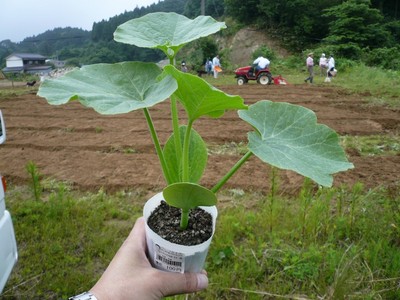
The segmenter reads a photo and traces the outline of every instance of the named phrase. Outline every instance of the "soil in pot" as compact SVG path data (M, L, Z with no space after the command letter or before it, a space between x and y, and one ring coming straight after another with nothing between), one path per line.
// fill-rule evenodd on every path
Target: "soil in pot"
M151 214L147 221L148 226L161 237L173 243L188 246L200 244L208 240L212 235L212 215L200 208L197 208L190 211L188 225L187 229L183 230L180 227L181 214L180 209L170 206L165 201L161 201L161 203Z

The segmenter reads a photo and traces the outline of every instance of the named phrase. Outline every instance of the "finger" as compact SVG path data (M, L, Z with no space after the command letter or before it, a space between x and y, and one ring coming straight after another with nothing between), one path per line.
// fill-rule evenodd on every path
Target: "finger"
M136 245L140 245L144 250L146 247L146 243L145 226L145 222L144 217L141 217L136 220L135 224L128 237L126 240L129 244Z
M208 284L208 278L206 274L202 273L173 273L161 272L161 282L169 283L162 289L164 296L196 292L207 288Z
M121 263L143 263L149 264L146 255L146 246L145 223L144 218L140 216L136 221L134 226L129 235L120 248L117 253L113 260L113 261L121 257Z

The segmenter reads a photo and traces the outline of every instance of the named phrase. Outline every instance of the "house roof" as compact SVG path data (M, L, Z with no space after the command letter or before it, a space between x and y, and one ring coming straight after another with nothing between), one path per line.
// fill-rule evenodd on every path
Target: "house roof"
M12 53L12 54L6 57L6 59L7 59L14 56L18 57L24 60L44 60L47 58L39 54L29 53Z

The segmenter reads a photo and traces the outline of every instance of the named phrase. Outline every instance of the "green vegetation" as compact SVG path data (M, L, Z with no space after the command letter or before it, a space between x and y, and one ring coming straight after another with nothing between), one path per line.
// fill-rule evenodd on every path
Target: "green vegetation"
M277 186L268 194L234 190L223 190L218 194L222 202L215 238L211 246L206 267L210 280L209 288L204 292L189 297L189 299L298 299L348 299L396 299L400 297L398 286L400 278L400 254L398 250L400 243L400 187L368 190L360 186L316 189L306 180L298 195L286 196L273 193ZM12 214L19 248L19 261L4 291L4 298L27 298L64 299L81 291L88 290L100 276L142 212L142 206L149 196L147 191L140 190L121 192L111 195L100 190L96 193L81 193L71 190L67 183L44 179L40 184L43 188L41 200L36 202L29 187L9 187L7 195L7 205ZM186 299L182 296L173 299ZM274 182L279 182L277 175Z
M382 134L381 135L363 136L347 136L343 137L343 143L346 149L353 149L357 151L360 155L365 156L391 155L400 155L400 136L390 136Z
M400 26L399 17L399 7L396 1L380 1L358 0L341 1L335 0L324 1L300 0L295 1L287 0L278 1L258 0L247 1L235 0L225 0L225 14L231 16L237 21L244 24L256 26L262 30L267 29L269 34L283 41L292 52L297 52L307 49L324 48L324 51L314 51L320 53L324 52L328 54L332 53L336 56L355 60L364 59L364 62L373 64L375 66L385 66L398 70L399 54L398 44L400 40L399 30Z
M24 84L22 87L20 83L18 84L16 84L16 82L14 87L11 86L11 82L10 85L10 87L6 88L0 88L0 102L2 98L3 99L24 95L28 94L32 92L32 90L26 88ZM35 92L36 94L37 88L33 89Z
M32 298L55 299L66 299L70 296L87 289L86 284L92 285L110 261L117 249L128 234L135 220L141 213L143 196L138 191L131 193L119 193L109 197L101 190L93 194L75 194L66 183L48 180L41 184L43 190L40 202L36 201L29 187L18 187L9 189L7 195L7 205L12 214L16 235L18 242L19 261L8 284L9 288L14 286L16 290L4 291L4 297L28 299Z
M31 186L35 201L36 200L37 201L41 200L41 197L42 187L40 183L41 175L35 163L31 161L27 163L26 170L27 171L30 177L31 181Z

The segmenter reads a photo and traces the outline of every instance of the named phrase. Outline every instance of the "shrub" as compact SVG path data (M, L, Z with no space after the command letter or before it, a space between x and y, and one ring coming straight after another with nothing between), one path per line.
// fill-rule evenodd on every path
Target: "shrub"
M260 56L266 57L267 58L272 61L278 58L277 57L276 53L273 50L268 47L264 45L262 45L253 52L252 57L254 59L255 59Z
M363 56L363 59L368 66L379 66L386 69L396 70L400 70L400 48L398 45L397 47L387 48L382 48L374 49L370 51L366 51Z

